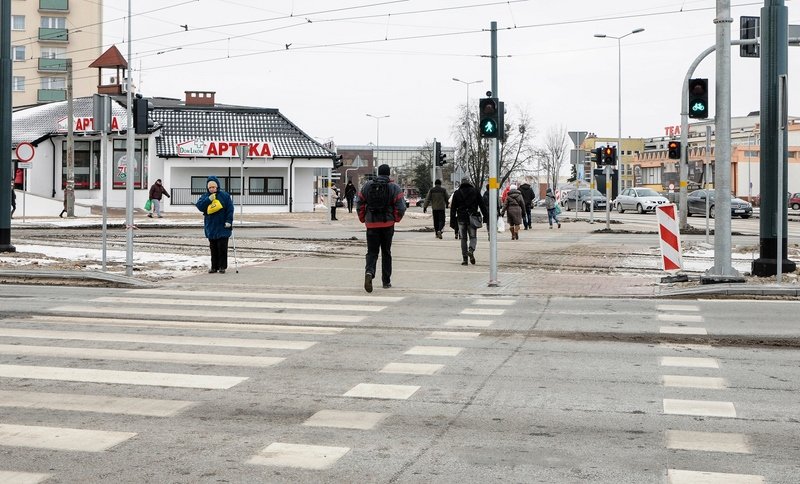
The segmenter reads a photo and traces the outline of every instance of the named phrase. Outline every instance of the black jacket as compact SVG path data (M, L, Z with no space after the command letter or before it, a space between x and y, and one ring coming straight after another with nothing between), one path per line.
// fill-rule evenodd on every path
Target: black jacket
M483 199L477 189L471 183L462 183L454 194L450 212L456 215L459 223L469 223L469 216L480 211L484 216L488 211L484 206Z
M518 189L523 198L525 204L525 208L529 209L532 207L532 203L535 198L535 194L533 190L529 184L523 183Z

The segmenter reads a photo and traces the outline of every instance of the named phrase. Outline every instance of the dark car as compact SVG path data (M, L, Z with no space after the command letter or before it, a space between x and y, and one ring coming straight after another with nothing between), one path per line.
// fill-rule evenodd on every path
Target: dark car
M706 215L706 204L708 199L709 217L714 218L715 214L715 190L702 190L696 190L688 194L687 201L688 210L687 215L691 216L692 214ZM731 196L731 216L738 216L744 219L752 217L752 205L742 199Z
M576 190L571 190L562 196L561 205L568 211L573 209L587 211L591 210L592 200L594 203L594 210L605 210L607 201L606 197L596 189L592 190L588 188L581 188Z

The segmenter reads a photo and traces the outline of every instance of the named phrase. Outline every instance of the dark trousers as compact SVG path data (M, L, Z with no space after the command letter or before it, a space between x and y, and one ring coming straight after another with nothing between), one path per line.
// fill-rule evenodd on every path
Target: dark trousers
M214 239L209 239L210 250L211 254L211 269L218 270L222 269L226 270L227 266L228 242L229 238L225 237L224 238Z
M523 211L523 226L526 228L532 228L531 211L531 207L527 206L526 206Z
M349 213L352 213L353 207L353 199L354 198L351 197L347 198L347 208Z
M383 284L388 284L391 282L392 264L391 247L394 231L394 226L383 228L367 228L367 237L366 272L375 276L378 256L381 254L381 264L382 280Z
M445 210L444 209L440 210L432 210L433 222L435 232L442 232L445 225Z
M331 214L331 220L337 220L336 215L336 209L335 202L333 202L333 204L330 210Z

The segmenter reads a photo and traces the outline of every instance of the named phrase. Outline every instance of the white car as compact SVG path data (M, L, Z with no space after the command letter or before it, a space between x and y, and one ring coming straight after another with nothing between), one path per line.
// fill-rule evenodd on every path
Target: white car
M668 199L662 196L654 190L649 188L626 188L619 194L614 203L618 212L623 213L627 210L635 210L641 214L647 212L654 212L657 206L669 203Z

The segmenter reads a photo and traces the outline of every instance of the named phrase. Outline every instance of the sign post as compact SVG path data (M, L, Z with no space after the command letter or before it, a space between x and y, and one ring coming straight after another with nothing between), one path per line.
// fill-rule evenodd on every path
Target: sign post
M239 145L237 148L239 157L241 162L240 179L240 198L239 202L240 210L240 219L244 218L243 217L244 193L244 166L247 156L247 147L243 145Z
M575 167L575 175L576 173L575 185L576 203L575 220L578 220L577 200L577 196L581 178L578 171L578 163L584 160L585 154L581 147L588 133L585 131L569 131L568 134L574 145L575 149L571 151L571 156L574 156L573 163Z

